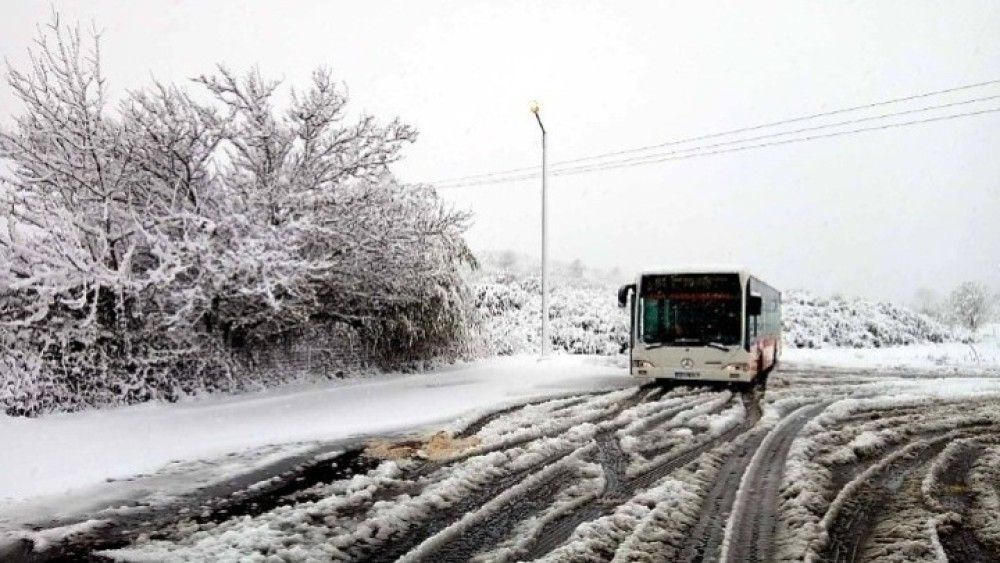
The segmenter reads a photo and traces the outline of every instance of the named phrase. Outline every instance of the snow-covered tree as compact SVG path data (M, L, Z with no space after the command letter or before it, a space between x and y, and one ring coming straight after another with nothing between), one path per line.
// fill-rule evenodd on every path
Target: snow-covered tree
M948 301L948 307L951 318L957 323L964 327L974 331L989 317L992 307L990 291L984 285L974 282L963 282L951 294Z
M224 68L195 80L208 94L197 101L182 88L158 83L111 104L100 68L100 37L85 38L55 20L37 40L28 70L9 69L8 82L24 108L11 130L0 131L0 159L10 171L0 179L0 400L9 412L35 412L59 406L143 400L196 390L240 387L248 377L243 352L334 323L350 325L381 358L419 358L459 349L464 335L465 299L458 266L471 258L462 237L468 217L443 205L431 186L401 186L388 170L417 132L396 120L384 124L369 115L348 119L345 90L326 69L317 70L305 91L292 91L287 108L276 108L275 93L280 85L253 72L239 76Z

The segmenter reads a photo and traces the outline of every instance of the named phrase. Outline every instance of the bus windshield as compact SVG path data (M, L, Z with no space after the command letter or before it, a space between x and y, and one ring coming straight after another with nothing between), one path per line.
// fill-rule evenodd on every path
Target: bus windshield
M642 277L640 290L641 332L643 343L684 346L735 345L740 344L742 292L738 274L674 274L670 275L647 275Z

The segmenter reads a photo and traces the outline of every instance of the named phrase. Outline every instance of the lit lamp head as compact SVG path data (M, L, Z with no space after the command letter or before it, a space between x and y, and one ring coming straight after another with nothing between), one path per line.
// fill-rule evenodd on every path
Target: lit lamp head
M530 111L533 113L537 115L540 109L539 103L536 101L532 101L529 106Z

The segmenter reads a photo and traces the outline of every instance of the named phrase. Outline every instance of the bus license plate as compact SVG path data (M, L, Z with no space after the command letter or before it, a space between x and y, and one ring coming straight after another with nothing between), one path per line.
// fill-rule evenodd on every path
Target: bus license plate
M699 372L683 371L675 371L675 378L684 378L688 379L693 378L699 378Z

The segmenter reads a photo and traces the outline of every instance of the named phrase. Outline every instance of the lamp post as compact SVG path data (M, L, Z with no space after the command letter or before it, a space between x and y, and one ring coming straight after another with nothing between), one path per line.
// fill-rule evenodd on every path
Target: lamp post
M543 359L547 354L549 341L548 336L548 315L547 276L547 198L546 181L547 177L546 154L546 132L540 116L540 108L537 101L532 101L529 108L536 118L541 131L542 157L541 190L542 209L541 234L541 299L542 303L541 320L541 332L540 355Z

